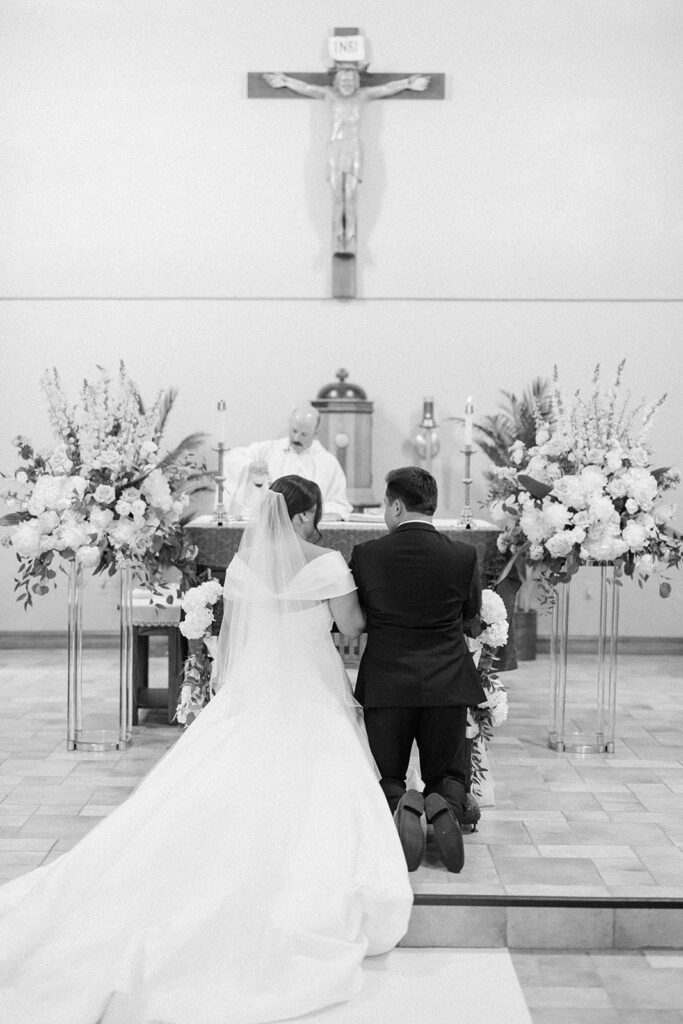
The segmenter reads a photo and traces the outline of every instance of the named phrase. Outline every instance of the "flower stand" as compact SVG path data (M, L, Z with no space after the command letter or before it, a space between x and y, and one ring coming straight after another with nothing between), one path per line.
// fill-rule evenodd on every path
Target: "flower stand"
M90 656L96 637L83 628L83 612L88 603L87 595L92 583L92 575L73 560L69 564L68 607L67 722L67 750L102 751L125 749L132 739L133 677L132 655L133 651L132 577L129 567L118 570L120 599L119 648L118 671L115 675L114 685L110 685L110 654L105 648L95 664ZM88 656L84 667L84 647Z
M619 591L614 563L586 563L568 581L556 584L553 611L550 656L551 706L547 745L554 750L578 753L614 753L615 736ZM571 587L578 579L585 581L587 573L599 575L598 629L594 645L596 674L594 684L590 678L592 671L582 673L576 664L570 664L571 675L568 680L569 646L569 612Z

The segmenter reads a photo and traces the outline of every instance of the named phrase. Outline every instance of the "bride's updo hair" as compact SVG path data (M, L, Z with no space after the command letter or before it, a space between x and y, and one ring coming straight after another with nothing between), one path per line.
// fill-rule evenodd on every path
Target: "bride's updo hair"
M314 510L314 526L317 532L320 519L322 515L322 496L320 488L315 482L295 474L291 474L279 478L272 482L269 489L282 494L284 498L290 519L300 513L304 513Z

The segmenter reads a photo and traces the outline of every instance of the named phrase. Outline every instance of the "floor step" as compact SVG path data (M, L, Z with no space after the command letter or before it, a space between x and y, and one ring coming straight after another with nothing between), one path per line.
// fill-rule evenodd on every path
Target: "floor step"
M400 944L406 947L506 947L514 949L581 949L604 950L683 949L683 899L602 899L440 896L416 895L408 932Z

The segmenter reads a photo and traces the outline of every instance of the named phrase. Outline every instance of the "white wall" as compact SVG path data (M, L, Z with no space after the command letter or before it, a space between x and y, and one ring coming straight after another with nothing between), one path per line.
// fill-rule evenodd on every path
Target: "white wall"
M294 402L313 396L343 365L374 401L374 470L378 497L386 468L413 460L408 442L427 394L435 396L437 419L462 413L468 393L480 415L495 412L500 389L519 391L557 364L568 388L589 384L594 363L600 361L608 378L625 355L625 385L639 399L670 392L651 435L657 464L681 463L681 338L683 9L677 0L521 0L342 3L141 0L98 2L4 0L1 64L5 161L0 190L0 328L3 344L0 404L0 469L11 473L15 464L9 440L20 431L44 446L51 440L38 380L45 367L56 365L72 394L99 362L113 369L120 357L150 399L160 386L181 390L169 429L169 444L193 429L213 430L215 402L224 397L229 409L229 444L281 434ZM247 100L246 71L324 69L326 37L336 25L359 25L369 39L373 70L445 72L446 100L376 103L365 111L366 171L360 206L359 300L329 300L329 198L324 177L325 109L318 102ZM625 586L621 630L626 635L679 635L683 604L681 578L669 602ZM12 600L10 555L1 552L2 629L61 629L65 623L63 596L46 598L27 615ZM462 506L460 437L454 424L443 424L436 468L445 515ZM483 496L483 456L475 457L475 508Z

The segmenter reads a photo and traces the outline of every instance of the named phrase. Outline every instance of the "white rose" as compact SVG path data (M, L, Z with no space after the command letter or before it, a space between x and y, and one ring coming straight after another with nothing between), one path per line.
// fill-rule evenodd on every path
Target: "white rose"
M143 518L148 507L145 501L141 499L137 499L132 501L130 506L133 517L137 520Z
M170 489L168 482L161 470L157 469L152 471L144 481L141 488L143 494L149 503L162 511L169 511L172 506L172 501Z
M534 455L529 461L525 469L525 473L534 479L542 482L546 481L547 460L544 456L538 455Z
M116 470L119 468L121 461L121 456L116 448L110 447L101 450L92 464L97 468Z
M59 533L60 545L65 548L76 551L79 547L89 545L90 539L90 534L82 527L75 524L63 526Z
M113 486L105 484L101 484L94 490L94 498L98 503L108 505L115 499L115 490Z
M657 493L657 481L646 469L638 467L632 467L623 474L622 478L628 495L642 507L646 509L650 508Z
M602 494L605 486L606 480L605 474L600 467L593 465L588 465L581 470L580 477L581 485L587 498L589 498L594 494Z
M545 541L545 546L552 557L566 557L572 549L574 545L573 539L570 535L570 531L556 533Z
M632 498L628 498L625 504L626 511L631 515L635 515L638 511L639 507L638 503Z
M584 541L581 551L582 557L599 561L612 561L624 553L627 549L627 545L617 533L618 528L611 525L603 529L597 529L589 534Z
M69 474L73 466L73 462L68 456L66 445L60 444L55 450L49 458L49 464L53 473L57 475L65 474Z
M623 464L623 456L621 448L615 448L607 452L606 459L606 466L610 471L615 472L621 468Z
M523 461L525 450L523 442L517 439L510 448L509 451L510 461L515 465L520 465Z
M646 467L649 463L649 452L644 446L639 446L630 450L628 457L632 465L638 467Z
M586 454L587 461L596 465L601 467L605 460L605 453L604 449L598 448L591 448Z
M637 571L645 575L651 575L655 567L655 562L654 558L649 552L640 556L635 563L635 567Z
M562 503L568 507L576 509L581 509L585 507L586 501L584 491L579 478L572 475L567 475L555 481L552 492Z
M571 514L566 506L560 502L554 501L552 499L546 498L543 503L543 511L546 522L551 526L553 531L562 531L569 521Z
M558 463L551 462L546 465L545 472L546 478L548 482L551 482L558 479L562 476L562 470Z
M656 524L655 517L651 514L646 512L642 512L637 515L636 520L641 526L643 526L648 533L652 533L655 529Z
M93 508L90 513L89 520L92 527L100 534L105 531L114 518L114 512L110 509Z
M520 518L520 526L523 532L529 539L532 543L537 543L543 540L551 531L547 526L545 518L539 510L532 506L526 506L524 509Z
M79 501L83 499L86 490L88 486L88 482L85 478L75 475L66 478L69 482L69 484L65 486L68 493L70 491L71 495L76 497Z
M632 520L625 527L622 532L622 538L627 545L629 550L636 551L640 549L645 545L648 535L647 530L639 523Z
M122 519L115 522L109 527L108 534L115 547L121 548L133 545L136 537L136 528L131 519Z
M603 522L618 522L619 517L610 498L604 495L595 495L590 499L589 506L589 513L592 520Z
M610 496L615 499L627 496L626 495L626 486L621 478L614 476L609 482L606 489Z
M75 553L76 562L80 564L85 568L93 568L100 562L100 552L97 546L86 545L78 548Z
M158 448L157 444L151 441L144 441L140 447L140 457L144 460L149 460L149 458L157 452Z
M555 436L551 437L544 447L546 455L551 456L558 456L564 453L566 449L566 445L561 436L556 434Z
M60 522L58 514L52 510L47 510L38 516L38 521L41 532L45 534L50 533L58 527Z
M574 527L573 529L564 531L564 536L571 540L572 544L582 544L586 535L586 530L581 527Z
M126 517L130 515L132 510L131 502L126 501L122 498L119 498L114 507L117 514L122 517Z

